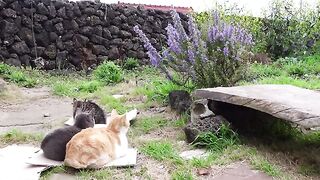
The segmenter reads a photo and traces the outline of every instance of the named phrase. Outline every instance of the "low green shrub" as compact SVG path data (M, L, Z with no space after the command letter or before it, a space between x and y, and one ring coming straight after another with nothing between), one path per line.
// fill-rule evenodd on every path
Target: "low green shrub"
M123 79L123 72L121 68L113 62L109 61L107 62L105 62L97 67L93 72L95 79L102 82L106 84L118 83L119 82Z
M96 91L101 87L101 83L99 81L93 80L95 81L86 81L80 84L78 90L79 88L79 91L83 92L92 93Z
M127 58L125 61L124 65L123 63L123 68L127 70L131 70L136 69L139 65L139 61L137 59L133 58Z

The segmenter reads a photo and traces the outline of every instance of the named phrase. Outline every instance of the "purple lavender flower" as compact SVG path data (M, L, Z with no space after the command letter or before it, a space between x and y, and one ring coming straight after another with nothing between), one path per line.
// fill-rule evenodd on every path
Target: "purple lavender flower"
M223 52L224 56L228 56L229 54L229 48L225 46L223 49Z
M134 26L133 30L137 33L140 38L144 43L144 47L146 48L148 52L147 53L151 61L152 65L157 66L159 65L162 60L162 58L157 51L151 44L149 41L149 40L144 33L140 30L138 26Z
M174 10L173 10L170 12L173 19L174 28L177 30L178 36L178 42L182 42L188 40L189 40L189 38L186 33L183 26L182 25L180 17L178 13Z
M210 30L209 28L208 34L208 38L210 42L212 42L216 40L216 38L217 40L219 35L218 34L218 28L215 26L213 26Z
M188 60L193 64L195 61L195 54L193 49L191 49L193 48L189 46L188 51L187 49L188 55Z
M206 54L201 54L200 57L201 55L201 59L203 62L207 62L208 60L208 58Z
M162 53L162 57L170 61L173 61L174 59L172 55L170 53L169 49L165 49Z
M199 42L201 37L201 33L198 28L195 22L194 21L193 17L189 15L188 17L189 17L188 23L188 27L190 34L190 38L192 39L193 45L196 48L200 47L199 46Z
M182 51L180 47L180 43L179 45L177 38L178 40L178 34L175 28L170 24L169 23L166 29L167 31L167 43L170 49L174 52L178 54L180 54Z
M217 11L213 11L213 15L214 25L218 25L220 21L219 12Z

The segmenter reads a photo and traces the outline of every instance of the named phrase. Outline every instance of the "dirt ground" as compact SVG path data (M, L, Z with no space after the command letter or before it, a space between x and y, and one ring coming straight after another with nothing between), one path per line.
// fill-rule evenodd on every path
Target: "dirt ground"
M68 98L63 98L55 97L50 94L50 89L45 87L37 88L19 88L13 85L7 85L6 88L7 88L6 92L10 94L0 99L0 133L6 132L14 128L21 130L24 132L40 132L45 133L54 128L63 125L63 122L70 118L72 114L72 100Z

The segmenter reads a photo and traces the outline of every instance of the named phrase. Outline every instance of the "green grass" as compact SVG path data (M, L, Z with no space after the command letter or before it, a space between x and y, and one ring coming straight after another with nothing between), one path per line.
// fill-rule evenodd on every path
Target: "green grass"
M98 90L99 90L102 85L99 81L93 80L94 81L90 81L84 82L78 86L79 91L89 93L93 93Z
M278 60L271 65L253 64L250 66L248 81L239 84L252 84L250 83L259 84L288 84L304 88L311 89L320 89L320 55L314 55L312 56L296 58L283 58Z
M76 174L77 178L78 179L82 180L93 179L98 179L96 180L105 179L112 179L112 174L110 170L111 169L103 168L105 169L93 170L81 170Z
M31 77L31 76L24 71L23 71L18 68L1 63L0 64L0 77L2 77L6 80L10 82L12 82L20 86L26 87L28 88L35 87L37 84L36 78Z
M137 88L134 91L134 95L146 95L149 101L156 101L162 103L164 103L168 101L168 95L170 91L175 90L180 90L185 88L179 86L168 80L164 78L158 78L160 77L153 79L150 81L145 83L144 86Z
M53 174L60 173L65 173L67 172L66 167L62 165L63 166L58 166L50 168L42 172L41 173L40 180L46 180L50 178Z
M190 160L190 162L193 167L200 168L207 168L211 166L217 158L217 154L211 153L210 153L208 157L194 158Z
M119 112L117 113L121 113L121 114L133 109L135 107L125 105L125 104L121 98L119 99L112 97L114 96L108 95L103 95L100 100L100 104L106 107L109 112L113 109L115 109Z
M172 162L175 164L182 164L183 162L183 161L179 156L177 152L175 151L173 146L171 143L164 141L150 141L145 144L144 143L140 149L141 152L159 161L167 161Z
M311 165L303 164L298 167L298 171L299 173L304 175L307 176L318 175L320 174L320 170L318 165L315 164Z
M174 180L193 180L194 178L192 174L189 170L183 169L182 168L174 171L173 172L171 176L171 179Z
M162 117L157 117L158 116L154 117L149 117L139 118L135 124L134 123L135 129L142 131L144 133L148 133L153 130L161 128L167 126L169 123L167 119L163 119Z
M278 177L282 176L282 172L280 168L277 166L273 164L261 157L253 157L251 161L251 165L256 169L261 171L273 177Z
M195 140L196 141L192 144L195 146L205 147L210 150L214 152L217 151L221 151L227 147L230 146L237 144L239 141L238 135L228 126L224 124L220 127L220 128L218 132L215 133L211 132L204 132L199 134Z
M39 133L25 133L21 131L16 129L12 129L4 134L0 135L0 138L1 144L5 144L10 143L8 144L19 143L27 143L40 142L43 138L44 137L43 134Z

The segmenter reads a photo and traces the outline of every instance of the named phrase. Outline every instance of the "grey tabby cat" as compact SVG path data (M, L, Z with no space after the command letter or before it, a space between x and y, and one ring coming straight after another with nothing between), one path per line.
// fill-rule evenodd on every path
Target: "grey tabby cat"
M95 124L106 124L106 119L104 110L95 103L89 100L87 100L85 99L84 101L78 100L74 98L73 101L73 116L74 120L76 116L79 112L87 111L91 111L93 109L94 109L94 113L93 115L95 122Z
M193 143L196 139L198 135L202 132L209 132L216 133L220 128L222 124L229 124L228 122L223 116L219 115L213 116L214 115L203 118L199 118L194 121L195 122L190 122L185 126L183 130L184 130L186 137L187 143Z

